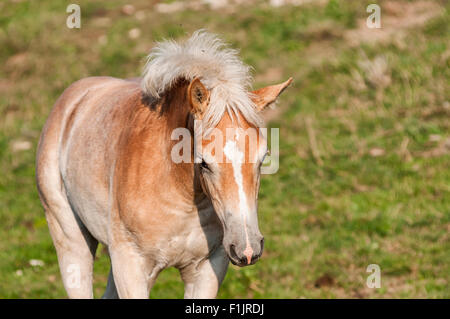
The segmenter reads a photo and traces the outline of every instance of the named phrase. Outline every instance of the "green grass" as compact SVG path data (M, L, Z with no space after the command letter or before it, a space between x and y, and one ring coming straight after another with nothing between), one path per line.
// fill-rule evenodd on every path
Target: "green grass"
M360 27L359 21L367 16L365 9L369 1L336 1L292 7L272 8L260 1L232 10L190 9L170 14L157 13L150 1L134 0L135 10L145 12L144 20L122 14L121 7L130 1L117 0L105 2L79 1L82 11L82 28L76 31L65 28L66 6L71 2L43 0L39 1L5 1L0 6L0 298L65 298L54 250L36 190L34 178L35 150L40 131L54 102L66 87L81 77L96 75L132 77L140 73L147 53L155 41L169 37L180 38L201 27L217 33L241 50L242 58L254 67L255 87L282 81L292 75L296 81L284 94L280 103L281 112L270 122L271 126L280 128L280 168L277 174L262 178L259 206L260 228L266 239L265 252L261 261L251 267L239 268L231 266L219 294L219 298L449 298L450 250L450 206L449 131L450 101L449 8L445 1L432 1L440 11L426 22L410 26L396 26L393 39L388 37L382 41L368 40L353 44L348 34ZM179 298L183 296L182 283L176 270L168 269L161 274L152 292L153 298ZM95 267L95 296L100 297L105 287L109 263L104 248L100 246ZM366 288L366 266L377 263L381 268L381 289ZM396 15L391 2L378 1L382 9L382 23ZM139 27L142 35L137 39L129 39L128 31ZM318 156L313 156L310 134L316 135ZM31 258L44 261L44 267L30 267ZM16 149L20 142L30 143L24 150ZM407 1L404 6L416 6L418 1ZM381 68L373 68L379 61Z

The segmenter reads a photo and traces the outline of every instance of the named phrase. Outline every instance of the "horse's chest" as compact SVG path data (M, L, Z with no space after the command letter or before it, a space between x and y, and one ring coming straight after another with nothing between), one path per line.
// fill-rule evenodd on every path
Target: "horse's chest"
M196 217L184 219L175 225L168 225L169 229L163 235L158 237L155 241L144 244L146 251L154 258L169 266L179 266L181 267L194 261L203 259L210 255L211 252L221 245L223 235L221 227L214 215L205 220L201 221Z

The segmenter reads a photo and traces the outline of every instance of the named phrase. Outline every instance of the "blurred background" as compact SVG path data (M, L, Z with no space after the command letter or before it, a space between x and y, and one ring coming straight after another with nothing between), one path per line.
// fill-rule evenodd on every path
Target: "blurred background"
M72 82L87 76L106 75L124 78L139 76L147 54L156 41L166 38L183 39L201 27L216 33L240 51L242 59L253 67L254 88L283 81L292 75L295 83L282 95L278 108L265 114L270 127L280 127L280 168L277 174L263 176L259 204L260 228L266 239L263 259L253 266L245 268L230 267L218 297L227 298L449 298L450 232L450 73L450 6L448 1L273 0L269 1L219 0L174 1L126 0L95 1L8 0L0 2L0 298L65 298L55 253L35 186L35 151L41 129L56 99ZM168 269L161 274L152 292L152 298L182 298L183 286L176 269ZM95 266L95 296L100 298L106 285L109 263L105 248L100 245ZM72 2L81 7L81 29L68 29L66 8ZM366 8L372 2L381 7L381 29L368 29ZM381 288L367 288L368 264L378 264L381 270Z

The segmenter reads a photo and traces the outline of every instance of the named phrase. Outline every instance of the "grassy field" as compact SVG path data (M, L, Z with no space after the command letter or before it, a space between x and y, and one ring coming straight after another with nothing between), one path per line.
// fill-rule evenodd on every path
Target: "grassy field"
M96 75L131 77L140 75L147 53L155 41L170 37L181 38L200 28L217 33L241 51L242 59L254 67L255 87L279 82L293 75L295 82L284 94L277 109L266 114L271 126L280 128L280 168L277 174L265 176L262 181L259 204L260 228L266 239L265 251L262 260L252 267L242 268L231 266L219 294L219 298L450 298L450 87L450 7L447 1L310 1L303 5L272 7L265 1L249 1L216 9L190 1L183 10L177 11L178 2L141 0L77 1L82 11L82 29L67 29L66 24L66 6L74 1L7 1L0 2L0 298L65 298L55 253L35 187L35 150L41 129L54 102L66 87L80 78ZM169 269L162 273L152 292L152 298L181 298L184 292L177 270ZM109 262L104 247L99 247L95 271L95 297L101 296L105 287ZM368 29L365 24L367 4L380 3L382 30ZM381 269L381 289L371 289L366 287L366 266L377 263ZM133 7L122 7L132 1Z

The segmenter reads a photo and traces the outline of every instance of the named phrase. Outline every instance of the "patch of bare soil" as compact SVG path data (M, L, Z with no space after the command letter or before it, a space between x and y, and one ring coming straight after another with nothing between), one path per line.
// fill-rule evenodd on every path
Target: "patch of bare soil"
M415 2L395 1L386 1L381 6L381 28L377 29L368 28L366 22L366 18L362 19L358 22L358 28L345 32L344 37L351 46L357 46L363 43L381 43L403 38L406 33L406 30L424 25L429 20L443 13L444 8L437 3L432 1L419 1Z
M196 10L200 10L206 7L208 7L213 10L222 10L233 11L238 9L238 7L244 4L247 5L256 5L258 1L252 0L198 0L184 1L178 0L180 1L173 1L168 3L164 2L160 2L155 5L155 9L159 12L165 14L169 14L174 12L181 11L187 9ZM311 4L318 5L316 4L324 5L328 0L269 0L267 4L270 6L275 8L290 5L295 6L299 6Z
M437 146L429 150L418 153L413 155L425 158L435 157L439 157L450 153L450 138L445 138L447 139L442 139L437 145Z
M335 285L335 280L330 274L326 273L327 274L324 274L317 279L316 280L314 284L315 287L318 288L324 287L331 286Z

